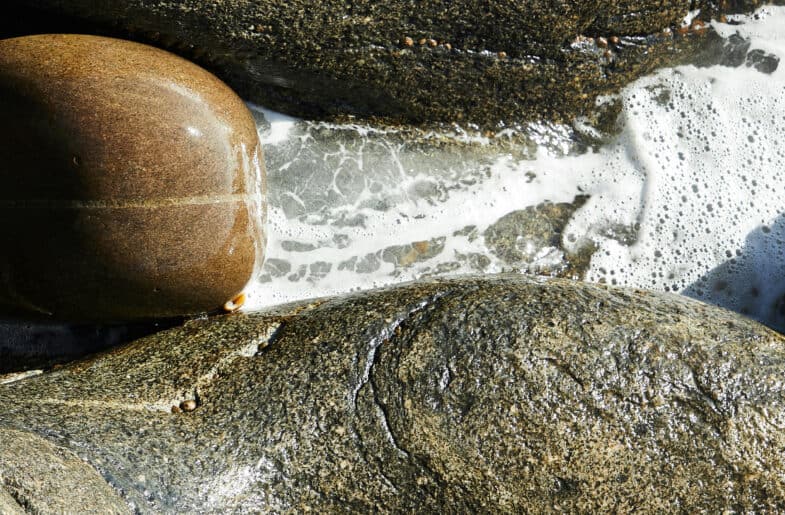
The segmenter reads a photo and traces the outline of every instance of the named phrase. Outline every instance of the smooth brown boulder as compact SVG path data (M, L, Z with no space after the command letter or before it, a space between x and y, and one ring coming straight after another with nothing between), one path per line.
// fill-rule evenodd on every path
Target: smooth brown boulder
M80 35L44 35L0 40L0 232L0 314L24 314L71 321L114 321L193 314L217 309L244 289L263 253L264 180L261 150L253 117L237 94L207 71L165 51L122 40Z

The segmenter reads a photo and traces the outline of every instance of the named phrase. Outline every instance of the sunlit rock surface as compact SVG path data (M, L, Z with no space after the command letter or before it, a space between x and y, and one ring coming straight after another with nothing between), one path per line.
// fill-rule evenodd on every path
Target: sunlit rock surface
M281 307L269 312L199 320L57 370L0 385L0 502L9 495L32 512L70 504L89 511L119 496L135 512L298 511L308 508L322 512L504 512L721 511L729 507L740 512L780 511L785 508L785 432L785 339L741 316L678 296L617 289L563 280L536 281L515 275L422 283ZM115 490L73 488L75 479L102 480ZM57 463L31 476L28 464Z
M201 67L160 49L119 39L69 34L50 34L0 40L0 289L0 317L17 316L67 322L112 322L191 315L217 310L240 293L252 277L264 252L264 175L260 143L253 117L243 102L230 88Z
M703 23L730 11L749 10L763 2L725 2L674 0L581 1L529 0L517 2L480 2L473 0L425 3L407 0L345 2L337 0L224 0L219 2L152 0L64 0L50 1L8 0L4 5L5 18L0 23L0 34L21 34L29 32L87 32L134 38L178 51L212 69L244 97L277 110L304 117L329 118L344 116L376 117L395 122L448 122L475 123L489 127L539 119L568 121L577 114L587 111L598 94L614 91L655 68L684 60L717 36Z
M92 467L81 459L77 453L28 432L2 427L0 434L3 444L0 450L0 514L13 515L33 512L40 513L70 513L74 511L113 514L128 513L128 506L120 494Z

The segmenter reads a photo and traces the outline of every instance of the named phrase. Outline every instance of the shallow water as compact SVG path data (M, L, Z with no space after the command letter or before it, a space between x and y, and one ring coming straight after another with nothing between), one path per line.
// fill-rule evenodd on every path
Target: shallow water
M529 126L512 141L505 130L491 136L456 133L418 135L357 125L333 125L295 120L254 106L265 147L268 178L269 238L265 270L250 288L248 310L292 300L364 289L430 276L513 271L575 277L590 281L681 293L734 309L781 329L785 328L785 224L783 220L785 183L785 65L785 7L766 7L750 17L734 17L731 24L713 24L741 48L739 66L683 67L664 69L625 88L618 96L597 101L605 105L620 104L617 132L602 134L580 119L573 127Z

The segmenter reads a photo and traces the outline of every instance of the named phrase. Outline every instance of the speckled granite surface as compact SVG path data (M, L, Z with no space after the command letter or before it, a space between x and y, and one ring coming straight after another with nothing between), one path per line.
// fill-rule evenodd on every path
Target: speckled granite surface
M220 2L152 0L109 0L98 3L90 0L11 0L4 8L14 14L0 25L0 35L39 32L89 32L133 38L170 48L210 68L244 97L280 111L306 117L336 118L349 115L380 118L386 122L455 122L488 127L537 119L567 121L591 108L597 95L614 90L654 68L685 59L717 37L701 21L681 30L680 23L692 9L700 9L703 21L730 11L751 9L763 2L692 2L684 0L569 1L481 2L474 0L451 2L378 1L226 0Z
M137 512L283 511L400 512L493 512L723 511L779 511L785 507L783 449L785 342L781 336L743 317L680 297L617 289L560 280L537 281L520 277L501 276L429 282L279 308L275 311L195 321L63 368L0 386L0 433L13 435L20 445L3 448L0 458L0 483L28 508L51 512L60 503L88 506L116 506L117 495ZM35 463L50 463L57 455L70 474L44 470L34 478L20 472L31 455L26 448L36 448ZM115 487L97 499L67 485L81 476ZM45 495L38 482L62 486L57 500Z

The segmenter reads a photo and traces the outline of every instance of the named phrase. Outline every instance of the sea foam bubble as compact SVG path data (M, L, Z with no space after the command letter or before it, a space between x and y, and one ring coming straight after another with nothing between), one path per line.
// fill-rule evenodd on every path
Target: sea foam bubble
M473 140L445 146L438 141L412 141L394 132L363 126L303 122L260 110L268 173L270 237L265 271L249 292L249 309L293 300L363 289L434 275L511 271L549 273L587 248L593 252L581 272L585 280L685 294L741 311L779 328L785 325L780 300L785 292L785 225L782 221L785 159L785 67L775 65L785 54L785 7L767 7L748 17L733 17L734 25L713 23L718 33L750 41L747 61L738 67L689 65L661 70L626 87L619 95L598 102L620 102L619 133L586 152L574 152L574 127L530 127L533 144L519 148L478 144ZM550 228L553 238L541 234Z

